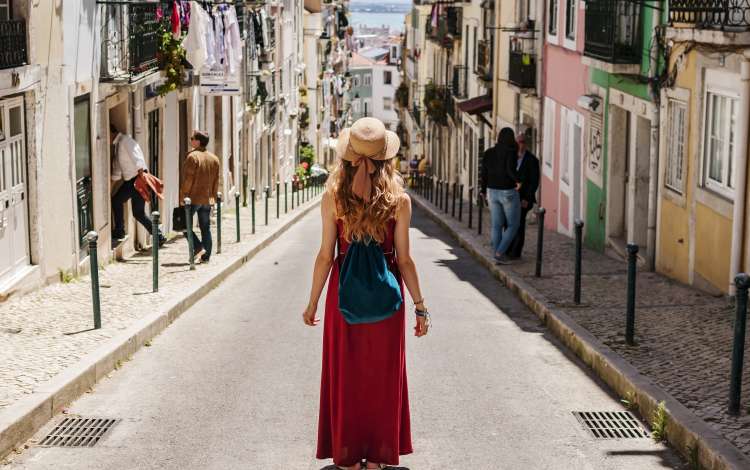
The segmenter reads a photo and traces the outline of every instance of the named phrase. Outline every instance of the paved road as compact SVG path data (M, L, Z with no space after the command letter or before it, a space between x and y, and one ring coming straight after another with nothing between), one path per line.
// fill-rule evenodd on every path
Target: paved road
M94 449L30 448L9 467L15 469L319 469L331 463L314 460L322 330L304 327L299 316L306 301L313 258L319 241L319 219L311 214L185 315L146 348L71 407L70 414L120 418L121 422ZM648 440L595 441L587 435L570 412L576 410L620 410L620 403L540 327L536 318L430 221L416 213L413 246L435 325L430 337L408 340L408 359L415 454L402 458L402 465L411 469L645 469L676 468L680 464L673 452Z

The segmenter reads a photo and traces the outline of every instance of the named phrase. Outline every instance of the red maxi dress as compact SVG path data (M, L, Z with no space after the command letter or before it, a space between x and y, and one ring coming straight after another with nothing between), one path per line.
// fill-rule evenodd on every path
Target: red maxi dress
M391 318L375 323L351 325L346 322L338 307L339 270L348 246L343 237L343 226L340 220L337 224L339 253L330 275L326 299L317 456L318 460L332 458L338 466L351 466L365 459L372 462L397 465L400 455L410 454L412 450L405 355L405 311L404 304ZM400 283L403 298L403 283L393 255L395 221L390 220L386 239L382 245L389 267Z

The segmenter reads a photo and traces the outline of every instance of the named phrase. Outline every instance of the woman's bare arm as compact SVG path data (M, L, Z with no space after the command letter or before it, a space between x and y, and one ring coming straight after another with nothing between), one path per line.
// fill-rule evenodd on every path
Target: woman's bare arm
M320 248L315 262L310 296L308 305L303 315L304 320L307 325L314 326L320 321L316 316L317 306L323 289L335 258L335 250L337 237L337 233L335 209L335 204L331 195L327 192L323 197L321 206L322 226L322 239Z
M409 232L412 212L411 201L408 195L404 194L396 215L395 242L397 261L401 275L410 294L420 310L426 310L420 286L416 265L413 260L410 253L410 243ZM424 336L427 332L426 321L424 317L417 317L417 325L415 329L416 336Z

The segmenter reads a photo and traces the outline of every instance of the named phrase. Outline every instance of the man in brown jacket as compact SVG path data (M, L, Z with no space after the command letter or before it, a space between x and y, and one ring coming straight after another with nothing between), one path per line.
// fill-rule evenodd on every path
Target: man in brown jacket
M210 138L206 132L195 130L191 138L192 151L188 153L183 166L183 176L180 191L180 202L186 197L191 198L191 211L193 215L197 214L201 235L201 240L193 233L194 251L196 257L200 255L201 262L209 262L212 250L212 239L210 229L210 220L211 206L218 191L219 186L221 162L218 157L206 150Z

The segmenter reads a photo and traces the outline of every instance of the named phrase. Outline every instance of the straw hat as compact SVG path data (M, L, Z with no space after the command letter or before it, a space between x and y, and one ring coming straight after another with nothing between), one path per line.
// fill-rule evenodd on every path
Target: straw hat
M342 130L339 136L337 147L337 153L338 157L349 162L358 169L353 182L353 193L368 202L371 195L371 180L370 175L376 170L373 161L390 160L396 156L400 147L400 142L398 137L394 132L386 130L384 125L378 118L360 118L349 128Z

